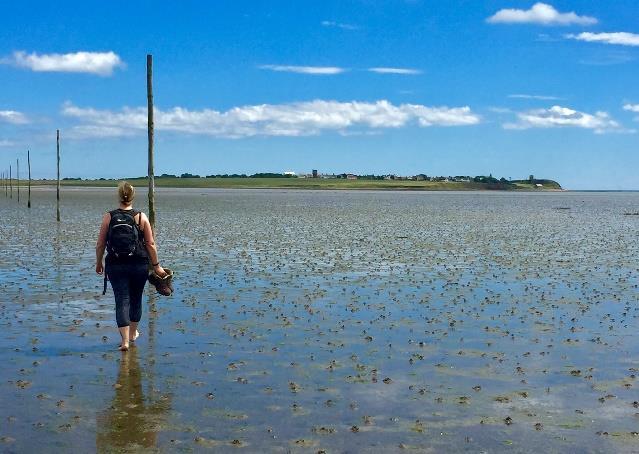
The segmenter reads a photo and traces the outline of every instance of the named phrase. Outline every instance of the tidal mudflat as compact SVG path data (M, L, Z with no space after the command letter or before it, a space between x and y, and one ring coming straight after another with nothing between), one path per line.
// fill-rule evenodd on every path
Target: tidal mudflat
M169 299L146 293L140 341L127 354L118 353L112 295L101 296L102 279L94 274L94 245L101 214L114 204L113 189L64 189L61 224L55 222L55 191L35 190L32 209L0 196L0 452L230 451L249 452L577 452L635 452L639 450L639 311L637 307L639 193L444 193L206 190L160 190L156 196L158 211L157 235L162 262L176 272L176 293Z

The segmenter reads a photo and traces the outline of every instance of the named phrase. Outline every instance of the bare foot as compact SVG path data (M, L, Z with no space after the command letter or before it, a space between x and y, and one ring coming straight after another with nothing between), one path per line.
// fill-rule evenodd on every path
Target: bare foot
M129 350L129 346L128 341L127 343L123 343L119 346L118 350L121 351L125 352Z
M141 333L137 330L136 329L135 333L131 339L130 337L130 342L134 342L140 337Z

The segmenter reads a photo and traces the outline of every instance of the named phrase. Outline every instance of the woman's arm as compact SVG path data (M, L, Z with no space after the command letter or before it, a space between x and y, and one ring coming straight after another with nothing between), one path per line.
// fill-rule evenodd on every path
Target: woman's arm
M153 268L155 272L158 276L163 277L166 273L163 268L159 265L159 261L157 252L157 248L154 239L152 228L148 220L147 216L143 213L141 213L140 226L144 234L144 238L147 251L149 255L149 259Z
M111 218L110 213L105 213L103 217L97 241L96 246L96 273L103 274L104 269L103 264L103 257L106 246L106 239Z

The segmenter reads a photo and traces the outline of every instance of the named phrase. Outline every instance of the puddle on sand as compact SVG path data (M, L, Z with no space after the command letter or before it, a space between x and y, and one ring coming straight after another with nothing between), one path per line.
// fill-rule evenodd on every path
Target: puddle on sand
M55 224L55 191L35 190L32 210L0 197L0 361L1 451L30 452L37 450L198 452L204 449L247 452L325 452L564 451L632 452L639 449L637 304L637 219L623 215L639 206L639 193L569 193L553 194L159 190L157 235L163 263L176 271L176 293L168 299L146 293L140 341L126 356L118 353L111 292L101 297L101 280L93 271L93 249L100 216L113 203L112 190L83 189L63 192L63 224Z

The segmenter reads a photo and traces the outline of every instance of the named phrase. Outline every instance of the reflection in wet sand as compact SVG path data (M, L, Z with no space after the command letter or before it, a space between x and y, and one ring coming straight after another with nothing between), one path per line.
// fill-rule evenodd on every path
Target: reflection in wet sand
M97 416L97 427L96 446L98 452L132 451L141 448L157 448L157 432L158 426L167 414L170 408L170 401L166 400L152 401L145 395L141 370L138 358L138 348L134 345L128 352L122 355L119 366L118 379L114 386L114 395L110 406Z

